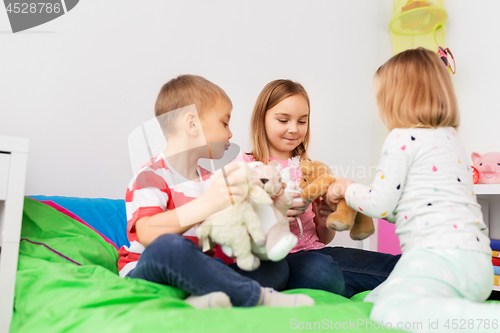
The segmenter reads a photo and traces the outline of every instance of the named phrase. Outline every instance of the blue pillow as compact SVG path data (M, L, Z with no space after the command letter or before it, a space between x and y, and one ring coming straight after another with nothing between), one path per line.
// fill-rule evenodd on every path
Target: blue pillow
M73 213L106 237L108 238L120 248L124 245L130 246L127 236L127 222L125 205L125 201L121 199L89 198L68 197L60 196L49 196L37 195L28 197L41 201L52 201Z

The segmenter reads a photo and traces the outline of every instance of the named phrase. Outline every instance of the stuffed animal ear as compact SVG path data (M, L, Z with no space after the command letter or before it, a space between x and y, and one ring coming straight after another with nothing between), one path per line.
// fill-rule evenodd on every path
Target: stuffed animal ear
M254 169L259 166L263 165L263 163L259 161L254 161L256 162L249 162L247 163L250 168L253 169Z
M275 167L278 171L281 171L281 164L279 162L275 161L272 161L267 165Z
M483 156L475 152L474 151L471 155L471 157L473 164L476 164L476 161L480 159Z
M287 182L292 181L291 169L290 167L286 167L281 171L282 181L286 183Z
M313 167L313 165L312 162L305 160L304 160L300 163L299 167L303 173L303 174L308 175L312 174L314 165Z

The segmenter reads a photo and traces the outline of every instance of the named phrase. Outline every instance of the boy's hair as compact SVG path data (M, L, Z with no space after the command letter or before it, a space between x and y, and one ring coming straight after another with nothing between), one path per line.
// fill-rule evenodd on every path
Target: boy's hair
M459 125L459 114L456 98L448 69L437 54L421 47L404 51L394 56L378 69L375 75L376 96L380 114L383 121L390 130L397 128L432 128L452 126L456 129Z
M257 99L253 112L251 122L251 138L253 149L251 153L255 158L256 161L260 161L264 163L269 163L269 155L267 135L265 129L265 116L267 111L275 106L283 100L294 95L302 95L305 99L309 108L310 108L309 98L307 93L301 84L285 79L278 79L267 84L263 89ZM307 125L307 132L302 143L295 148L292 152L292 156L301 156L301 159L308 159L307 152L310 136L310 126L308 120Z
M232 102L222 88L202 77L194 75L180 75L163 85L156 100L155 109L155 114L165 135L175 132L175 121L177 117L183 114L191 108L184 108L194 104L199 117L203 118L205 112L215 106L216 104L225 101L232 109ZM181 112L169 112L178 110Z

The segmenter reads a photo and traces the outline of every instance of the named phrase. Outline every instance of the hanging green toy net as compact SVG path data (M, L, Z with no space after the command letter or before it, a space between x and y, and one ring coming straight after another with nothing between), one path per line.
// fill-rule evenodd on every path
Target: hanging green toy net
M408 49L419 47L427 48L436 52L438 45L444 45L444 36L445 28L448 17L442 0L394 0L393 11L393 16L389 26L392 37L394 55Z

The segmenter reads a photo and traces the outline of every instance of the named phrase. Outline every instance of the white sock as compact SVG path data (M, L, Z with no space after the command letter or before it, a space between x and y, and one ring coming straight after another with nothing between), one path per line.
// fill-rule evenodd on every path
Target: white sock
M261 296L258 305L270 306L275 307L287 307L310 306L315 306L315 301L311 297L303 294L287 294L281 293L271 288L261 288Z
M232 307L231 301L227 295L223 292L213 292L208 294L200 296L194 296L192 295L186 298L185 301L192 306L197 309L207 309L224 308L228 308Z

